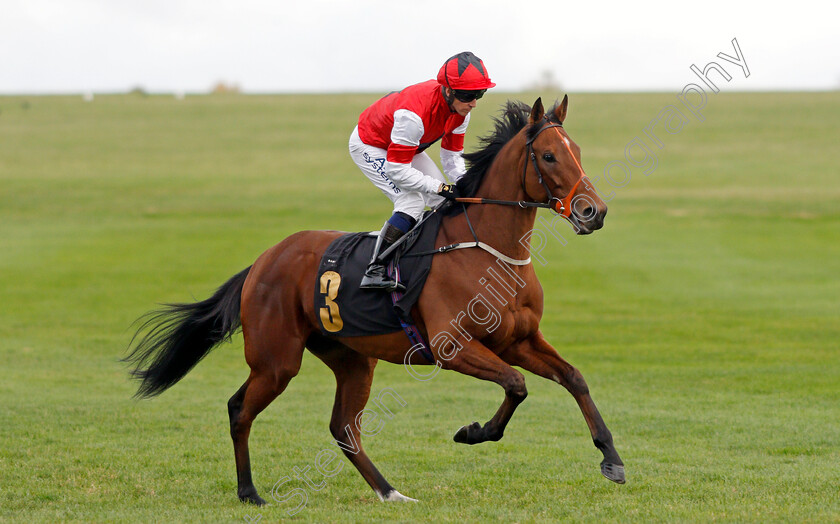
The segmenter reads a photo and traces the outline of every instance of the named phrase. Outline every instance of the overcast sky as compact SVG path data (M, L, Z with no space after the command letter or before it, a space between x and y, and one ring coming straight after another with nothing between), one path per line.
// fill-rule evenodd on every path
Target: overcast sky
M547 74L569 91L674 91L697 79L688 67L716 61L733 77L729 83L712 73L722 90L840 89L840 31L837 27L839 9L834 2L806 0L796 2L674 1L447 0L355 0L351 1L303 0L3 0L0 15L0 93L121 92L138 86L152 92L206 92L218 81L237 84L246 92L384 92L434 77L443 61L459 51L470 50L482 58L499 90L516 91L530 87ZM717 58L718 53L736 56L731 40L736 38L751 76L734 64Z

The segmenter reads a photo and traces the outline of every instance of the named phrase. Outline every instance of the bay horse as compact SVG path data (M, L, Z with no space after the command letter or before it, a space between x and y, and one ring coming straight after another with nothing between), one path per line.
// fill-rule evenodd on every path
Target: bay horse
M484 148L465 155L469 170L457 184L464 202L479 202L491 205L462 205L462 210L443 217L436 239L436 247L478 239L508 260L521 262L497 273L499 286L518 290L515 296L499 297L498 318L490 325L483 316L463 314L485 269L498 264L497 256L483 249L462 249L434 256L426 283L411 314L422 336L447 333L449 337L432 337L431 349L437 366L498 384L505 392L504 402L484 426L476 422L458 429L454 441L469 444L500 440L515 409L527 396L524 376L513 365L563 385L577 401L596 447L602 452L601 473L614 482L625 483L624 468L610 433L592 399L582 373L558 355L538 328L543 312L543 292L530 262L528 244L522 241L534 227L537 207L551 207L569 220L577 234L588 234L602 227L607 208L586 177L580 163L580 149L562 127L568 108L568 96L547 113L539 98L532 107L509 101L491 134L481 139ZM190 304L172 304L148 315L129 346L134 346L125 360L134 364L133 376L141 381L137 396L150 397L160 394L185 376L211 349L243 328L245 359L251 370L247 380L227 402L240 501L265 505L252 481L248 442L252 421L282 392L300 369L304 349L308 349L333 371L338 382L329 430L351 462L382 501L413 500L394 489L373 464L362 447L357 419L368 402L375 366L379 360L415 366L430 363L414 350L405 333L340 338L322 335L313 299L319 262L328 245L343 233L332 231L303 231L292 235L262 254L253 265L233 277L206 300Z

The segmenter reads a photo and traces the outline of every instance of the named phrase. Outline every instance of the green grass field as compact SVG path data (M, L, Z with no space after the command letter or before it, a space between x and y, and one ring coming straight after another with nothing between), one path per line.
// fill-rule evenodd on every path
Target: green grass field
M348 462L317 491L294 478L281 493L298 486L309 495L305 507L289 518L299 499L260 508L239 504L225 402L247 376L240 337L217 349L180 383L154 401L134 401L135 388L121 362L136 318L159 303L202 299L269 247L299 229L378 230L391 206L354 167L345 146L356 117L377 96L194 96L181 101L162 96L101 96L87 104L79 97L0 97L0 521L225 522L294 520L320 522L421 521L840 522L840 151L840 93L822 93L710 95L703 123L692 118L678 134L660 133L656 171L647 176L633 167L631 181L613 192L604 230L547 246L537 270L547 297L542 329L562 355L581 370L627 464L627 485L612 485L597 470L600 458L573 398L557 385L526 373L529 392L500 442L467 447L451 441L462 424L490 419L503 397L500 387L446 372L429 383L416 382L399 366L380 364L372 392L391 387L407 402L376 436L364 440L368 453L389 481L418 504L382 504ZM301 373L253 425L251 448L256 486L267 500L276 482L314 464L319 450L334 448L328 429L335 380L325 365L307 353ZM566 129L583 149L583 164L591 177L601 174L667 105L677 103L674 94L571 94ZM506 96L483 98L473 117L467 149L472 149ZM530 104L536 95L511 95Z

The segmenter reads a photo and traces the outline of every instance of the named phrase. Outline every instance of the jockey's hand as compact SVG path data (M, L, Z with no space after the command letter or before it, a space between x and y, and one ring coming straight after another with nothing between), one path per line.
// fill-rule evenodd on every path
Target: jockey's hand
M460 197L456 186L449 184L441 184L438 189L437 194L442 197L449 200L454 200Z

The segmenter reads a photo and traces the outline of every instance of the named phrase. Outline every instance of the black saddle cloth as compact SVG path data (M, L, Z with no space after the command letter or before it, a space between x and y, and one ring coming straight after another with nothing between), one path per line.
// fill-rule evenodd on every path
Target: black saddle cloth
M391 258L392 263L399 269L399 280L407 287L404 293L392 293L379 289L360 289L359 286L375 246L376 236L369 233L349 233L341 236L332 242L323 255L318 270L315 291L315 309L319 312L320 326L323 334L333 336L363 336L384 334L402 330L400 319L409 324L413 322L410 313L424 286L432 261L434 246L441 219L441 213L437 213L428 219L404 241Z

